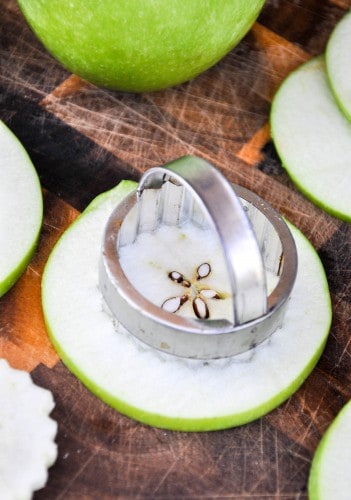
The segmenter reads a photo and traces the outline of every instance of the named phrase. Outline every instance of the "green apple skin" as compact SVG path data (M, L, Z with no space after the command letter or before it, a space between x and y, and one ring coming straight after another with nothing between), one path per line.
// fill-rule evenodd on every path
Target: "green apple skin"
M68 70L99 86L125 91L136 92L159 90L187 81L214 65L238 43L248 31L258 16L265 0L193 0L189 1L171 0L35 0L19 0L20 7L30 26L46 48Z
M349 500L351 496L350 491L351 484L350 477L351 453L350 449L351 411L351 400L349 400L338 413L327 429L320 442L316 450L312 461L308 483L308 494L309 500Z
M25 271L33 256L38 244L40 233L41 226L40 226L31 246L27 250L23 255L22 260L18 263L16 267L11 270L7 276L0 281L0 298L11 289Z
M42 192L39 177L31 160L23 146L15 135L4 123L0 120L0 149L1 153L0 162L0 183L5 178L13 180L10 184L11 201L17 200L14 204L18 208L11 215L11 220L16 217L13 223L22 228L22 232L25 236L19 239L12 239L14 231L7 235L3 228L0 228L0 234L3 239L2 246L12 245L14 247L10 257L15 256L7 266L0 266L0 298L9 291L25 271L37 247L41 231L43 216L43 203ZM6 207L2 206L4 192L0 190L0 212L4 213Z
M325 53L326 63L326 68L330 86L332 91L341 111L348 120L351 121L351 97L350 88L351 68L349 62L349 57L351 46L351 11L349 11L339 22L335 27L328 41Z
M290 73L280 86L273 99L270 114L270 124L271 136L278 154L283 166L298 189L314 204L333 216L347 222L351 222L351 208L349 190L351 175L348 160L351 150L351 126L338 107L328 81L324 55L319 55L309 60Z

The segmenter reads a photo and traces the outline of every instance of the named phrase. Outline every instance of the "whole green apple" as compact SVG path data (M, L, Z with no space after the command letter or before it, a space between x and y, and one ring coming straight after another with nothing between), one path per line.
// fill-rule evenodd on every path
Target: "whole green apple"
M50 53L56 58L70 71L87 80L100 86L127 91L139 92L163 89L189 80L215 64L238 43L251 27L263 6L264 0L43 0L19 0L19 4L30 26Z

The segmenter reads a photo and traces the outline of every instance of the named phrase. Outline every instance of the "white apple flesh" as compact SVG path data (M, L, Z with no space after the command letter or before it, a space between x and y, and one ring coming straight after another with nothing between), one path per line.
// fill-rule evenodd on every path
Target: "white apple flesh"
M16 281L24 271L35 250L42 223L43 209L42 193L38 176L34 167L28 155L14 134L6 127L4 123L0 121L0 256L0 296L4 294Z
M350 62L351 44L351 12L348 12L335 27L328 41L326 52L326 67L330 84L333 92L343 113L351 122L351 66Z
M156 305L183 316L197 318L224 319L233 322L233 304L230 285L222 250L219 240L211 229L204 229L189 223L182 226L181 230L175 226L163 225L151 233L147 232L141 233L135 242L121 247L119 251L120 262L123 270L128 279L139 292L150 301ZM267 294L271 293L278 280L277 276L266 272ZM202 314L197 310L199 305L206 313Z
M351 401L344 406L330 426L320 442L313 459L310 474L308 487L310 500L350 500L351 491Z
M44 272L42 288L43 307L46 324L53 343L65 364L97 396L124 414L153 426L186 431L199 431L220 429L246 423L263 415L287 399L303 382L315 365L323 350L331 324L331 307L327 281L320 261L314 249L298 230L292 228L298 251L299 267L296 284L291 297L283 326L267 341L249 352L232 358L206 361L184 359L159 352L146 345L127 332L109 312L98 286L99 278L98 271L103 233L108 218L115 206L137 186L133 183L125 181L111 191L99 196L65 233L52 251Z
M278 153L284 166L291 178L303 193L316 204L335 216L351 222L351 198L350 194L351 176L350 160L351 156L351 124L341 112L330 89L325 69L324 57L320 56L307 62L291 73L283 83L274 98L271 111L271 132Z

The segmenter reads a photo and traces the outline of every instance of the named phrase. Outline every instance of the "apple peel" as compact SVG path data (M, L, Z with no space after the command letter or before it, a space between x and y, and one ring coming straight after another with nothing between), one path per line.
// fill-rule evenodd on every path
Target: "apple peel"
M98 271L103 233L108 218L115 206L136 187L136 183L124 181L115 188L97 198L63 235L51 253L44 272L42 286L43 311L51 340L66 366L98 397L122 413L152 426L185 431L201 431L227 428L243 424L258 418L276 407L298 389L316 364L324 348L331 322L331 308L329 291L323 267L313 247L296 228L291 227L298 251L299 271L283 326L267 341L248 352L231 358L203 361L180 358L157 351L147 346L128 333L109 312L98 287Z
M7 127L4 123L0 121L0 239L1 243L0 254L0 296L7 292L25 270L35 250L39 236L42 222L43 210L42 192L38 176L28 155L23 147L16 137Z
M273 100L271 112L271 133L278 153L285 168L293 181L304 194L314 203L333 215L347 221L351 221L351 200L349 187L351 183L351 172L349 161L351 154L351 124L341 112L330 88L326 73L324 57L318 56L305 63L294 71L285 79Z
M330 85L341 110L347 118L351 121L351 88L350 84L351 78L350 51L351 53L351 12L348 12L339 22L334 29L329 39L326 50L326 67Z
M57 423L48 416L54 407L52 393L48 390L35 385L27 372L11 368L5 359L0 359L0 443L0 498L5 499L31 499L33 492L45 486L48 476L48 469L55 461L57 457L57 446L54 441L57 430Z
M146 2L141 0L92 2L77 0L57 0L43 1L19 0L19 5L29 25L48 51L69 71L97 85L117 90L132 92L143 92L159 90L190 80L215 64L237 44L249 30L258 16L264 4L264 0L227 0L204 2L200 0L187 2L156 0Z
M341 410L327 430L318 446L313 459L310 474L308 488L310 500L347 500L350 498L351 480L350 474L351 464L351 401L349 401Z

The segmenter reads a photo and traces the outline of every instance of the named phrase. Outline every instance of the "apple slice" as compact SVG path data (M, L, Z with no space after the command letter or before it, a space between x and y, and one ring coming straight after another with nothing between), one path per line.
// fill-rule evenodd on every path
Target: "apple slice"
M350 194L351 176L350 160L351 156L351 125L340 111L329 86L326 74L324 58L320 56L305 63L288 76L281 86L274 98L271 111L271 132L276 148L284 166L292 179L303 193L319 206L335 216L351 222L351 198Z
M341 410L324 435L316 451L311 467L308 487L310 500L350 500L351 478L350 474L351 468L351 400Z
M350 63L351 43L351 11L344 16L334 29L328 41L326 52L326 66L330 84L336 98L341 109L347 118L351 121L351 67Z
M34 384L29 374L23 371L12 369L5 359L0 359L0 462L0 499L31 499L33 492L45 486L48 476L48 468L55 462L57 455L57 446L54 442L57 430L57 423L48 416L54 407L54 402L51 392Z
M231 358L206 361L185 359L159 352L146 345L127 332L109 312L98 287L99 277L98 271L103 233L108 218L115 206L136 187L135 183L124 181L112 190L98 197L63 235L51 253L44 272L42 288L43 309L48 330L53 343L65 364L97 396L124 414L150 425L176 430L191 431L215 430L240 425L260 417L288 398L303 382L315 365L323 350L331 323L331 303L325 274L315 250L297 229L292 228L298 249L299 269L296 284L291 297L283 326L267 341L249 352ZM218 283L212 283L213 288L218 288Z
M35 250L42 223L43 207L42 194L39 179L28 155L21 144L12 132L0 120L0 239L1 243L0 252L0 296L4 294L15 282L24 271Z

